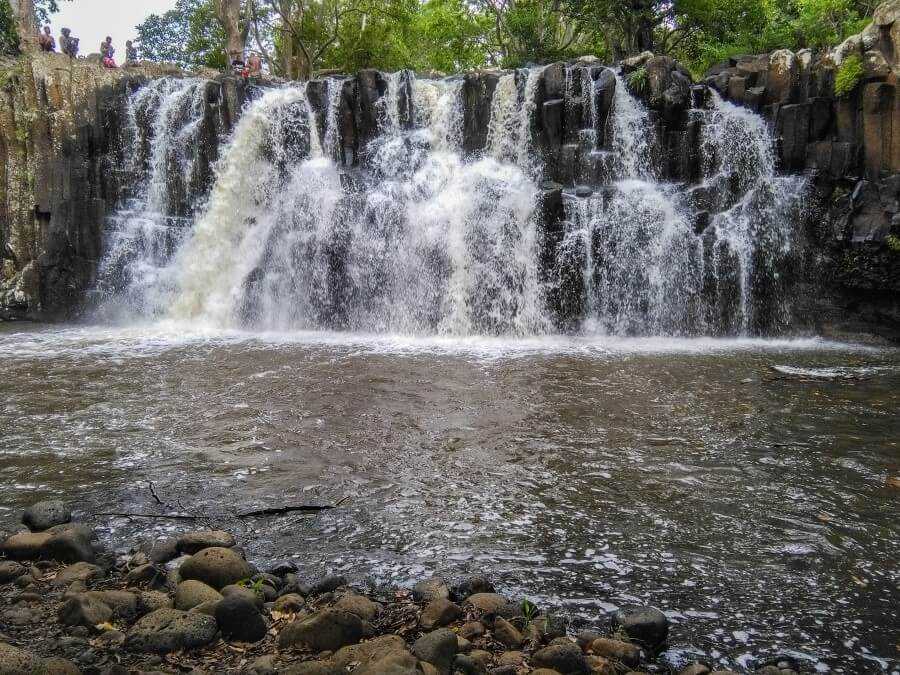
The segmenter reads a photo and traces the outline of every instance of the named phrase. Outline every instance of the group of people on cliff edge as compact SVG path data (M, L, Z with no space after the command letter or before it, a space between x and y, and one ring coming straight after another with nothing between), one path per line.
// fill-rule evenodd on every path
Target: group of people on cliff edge
M77 57L80 49L79 38L72 36L70 28L62 28L59 40L60 51L73 59ZM100 46L101 63L106 68L117 68L115 57L115 50L111 36L107 36ZM48 24L38 36L38 44L42 52L56 52L57 44L52 34L51 28ZM132 41L128 40L126 44L126 65L136 62L138 58L138 52Z

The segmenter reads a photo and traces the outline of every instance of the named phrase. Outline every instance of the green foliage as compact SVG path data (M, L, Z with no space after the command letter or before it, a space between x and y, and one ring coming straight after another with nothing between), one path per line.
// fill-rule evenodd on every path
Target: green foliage
M525 618L526 624L531 623L539 613L539 610L537 606L526 598L522 600L520 608L522 612L522 616Z
M11 55L18 53L18 37L13 12L8 0L0 0L0 54Z
M220 69L225 67L227 61L224 50L225 37L223 29L216 18L212 0L177 0L174 8L160 15L153 14L136 27L141 57L150 60L174 63L182 67L203 66Z
M254 580L248 578L238 581L236 585L250 590L260 597L265 597L262 588L264 584L264 580L261 578Z
M861 80L865 72L862 59L859 55L853 54L848 56L843 60L836 73L834 87L836 96L841 97L847 96L854 90Z
M627 77L627 83L632 91L638 94L643 93L648 83L648 74L645 68L642 67L630 73Z
M900 236L894 235L888 235L885 240L885 242L889 250L896 254L900 254Z

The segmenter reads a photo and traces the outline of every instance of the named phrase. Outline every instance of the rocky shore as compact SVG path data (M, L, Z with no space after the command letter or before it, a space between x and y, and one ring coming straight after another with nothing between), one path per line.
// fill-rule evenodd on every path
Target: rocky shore
M152 541L120 555L96 549L92 529L72 521L71 512L61 501L46 501L26 509L21 520L29 528L6 537L0 551L0 675L37 674L43 675L156 673L244 673L248 675L334 675L351 672L360 675L452 674L539 675L597 673L606 675L647 672L677 672L683 675L726 674L700 662L675 669L656 660L668 641L669 623L664 613L652 607L625 607L605 618L596 630L573 631L565 619L528 603L499 595L487 576L450 580L425 578L410 589L380 589L363 592L350 586L344 577L326 575L312 581L299 578L292 564L280 564L262 571L248 562L233 535L222 531L187 531L176 538ZM762 675L788 675L800 671L797 664L784 657L754 671Z

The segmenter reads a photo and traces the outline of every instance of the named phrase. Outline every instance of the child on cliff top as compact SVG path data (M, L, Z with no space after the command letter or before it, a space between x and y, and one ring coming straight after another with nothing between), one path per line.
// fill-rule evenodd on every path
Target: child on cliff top
M115 50L112 44L112 38L108 35L105 41L101 45L102 66L112 69L117 68L114 58Z
M56 42L52 35L51 29L49 25L44 27L44 28L38 39L39 45L42 51L47 52L55 52L56 46Z
M128 40L126 43L126 65L136 63L138 59L138 51L134 46L132 41Z

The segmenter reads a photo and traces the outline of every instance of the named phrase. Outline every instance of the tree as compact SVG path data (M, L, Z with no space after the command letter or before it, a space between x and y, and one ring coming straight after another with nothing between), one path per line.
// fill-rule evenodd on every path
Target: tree
M246 29L242 28L241 13L241 0L213 0L217 16L225 34L225 50L228 57L228 62L243 61L247 34Z
M26 53L30 52L37 51L38 47L37 34L38 28L36 8L33 0L9 0L15 22L16 30L19 37L19 47L21 51Z
M213 0L177 0L174 8L160 15L151 15L136 28L143 57L150 60L174 63L184 68L199 66L222 69L228 65L225 31L219 20L219 14Z

